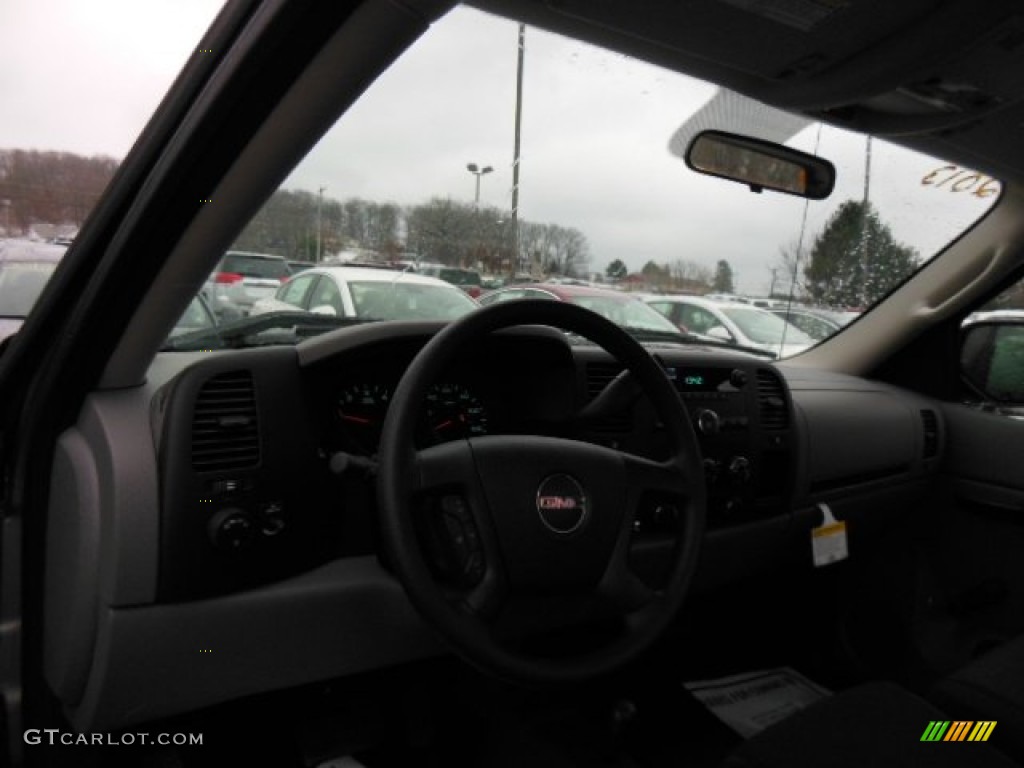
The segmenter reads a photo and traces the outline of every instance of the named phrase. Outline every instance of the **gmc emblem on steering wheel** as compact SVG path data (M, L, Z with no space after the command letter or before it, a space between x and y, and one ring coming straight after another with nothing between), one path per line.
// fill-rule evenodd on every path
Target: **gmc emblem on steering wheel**
M567 474L556 474L546 478L538 488L536 499L536 509L543 524L554 533L569 534L580 528L586 519L588 512L587 499L579 482Z

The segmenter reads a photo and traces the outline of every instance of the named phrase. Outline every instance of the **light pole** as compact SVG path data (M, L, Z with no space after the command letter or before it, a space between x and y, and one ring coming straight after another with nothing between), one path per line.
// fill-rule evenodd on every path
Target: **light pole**
M475 176L475 205L479 207L480 189L480 177L493 171L492 166L485 166L480 169L476 163L468 163L466 167L469 172Z
M321 260L322 226L322 204L323 194L326 188L327 187L321 186L318 191L317 218L317 244L315 261L318 265Z

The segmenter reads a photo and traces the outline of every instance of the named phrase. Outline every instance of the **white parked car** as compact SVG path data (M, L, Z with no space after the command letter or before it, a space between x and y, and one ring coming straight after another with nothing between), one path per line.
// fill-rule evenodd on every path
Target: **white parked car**
M256 315L275 311L300 309L319 314L377 320L452 320L470 312L479 305L460 289L440 279L414 273L368 267L329 266L307 269L281 286L273 297L261 299L254 303L251 314Z
M792 356L815 344L813 339L798 328L779 317L761 308L734 302L718 302L695 296L656 296L643 299L668 318L679 328L695 334L733 343L739 346L767 351L781 358Z

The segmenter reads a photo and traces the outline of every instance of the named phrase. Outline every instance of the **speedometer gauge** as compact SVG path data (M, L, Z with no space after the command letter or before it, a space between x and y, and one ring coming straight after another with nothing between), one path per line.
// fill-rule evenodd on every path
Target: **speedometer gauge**
M479 398L463 385L457 384L440 384L432 386L426 397L427 417L432 435L437 441L441 442L483 435L488 433L488 415Z
M355 383L346 386L338 392L335 408L344 436L363 453L368 455L376 452L380 437L381 429L387 410L391 394L389 389L384 385L371 383Z

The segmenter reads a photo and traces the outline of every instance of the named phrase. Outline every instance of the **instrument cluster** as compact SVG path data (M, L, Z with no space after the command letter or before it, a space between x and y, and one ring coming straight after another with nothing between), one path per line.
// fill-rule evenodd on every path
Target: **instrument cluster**
M426 445L440 443L488 434L490 427L490 413L472 387L456 382L435 383L428 391L421 412L421 422L418 430L419 442ZM339 436L349 449L362 455L372 455L377 452L383 423L393 394L393 386L379 382L353 382L342 385L335 395L333 405Z

